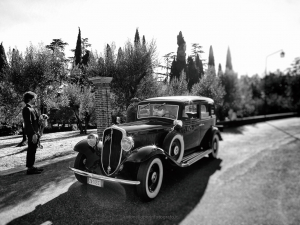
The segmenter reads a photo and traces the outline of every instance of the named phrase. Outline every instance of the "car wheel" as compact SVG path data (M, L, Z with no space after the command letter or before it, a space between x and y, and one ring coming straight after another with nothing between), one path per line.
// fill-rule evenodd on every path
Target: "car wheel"
M209 157L213 159L216 159L218 154L219 146L219 139L217 135L214 135L212 141L211 145L212 153L209 154Z
M85 171L86 167L85 168L86 156L84 154L80 153L79 152L75 160L74 164L74 168L77 169ZM78 181L84 184L88 183L87 182L87 177L80 175L75 173L75 176Z
M149 160L142 163L141 164L138 171L137 178L141 183L137 186L137 192L140 198L145 201L149 201L155 198L158 194L160 190L162 184L163 176L163 166L161 161L159 157L154 157Z
M182 161L184 150L184 145L183 136L180 134L176 132L172 132L167 135L163 143L163 149L168 152L168 153L173 159L179 163Z

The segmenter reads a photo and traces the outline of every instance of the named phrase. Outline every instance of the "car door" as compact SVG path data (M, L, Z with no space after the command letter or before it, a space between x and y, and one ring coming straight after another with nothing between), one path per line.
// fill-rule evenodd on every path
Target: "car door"
M197 104L188 104L190 105L185 105L182 112L183 132L184 143L185 145L185 149L190 149L195 147L199 145L200 143L199 136L200 138L200 128L202 128L198 125L200 124L200 120L199 105Z
M200 119L201 119L199 127L200 127L200 142L201 142L203 138L211 126L212 121L211 118L209 111L209 105L204 103L201 103L200 106Z

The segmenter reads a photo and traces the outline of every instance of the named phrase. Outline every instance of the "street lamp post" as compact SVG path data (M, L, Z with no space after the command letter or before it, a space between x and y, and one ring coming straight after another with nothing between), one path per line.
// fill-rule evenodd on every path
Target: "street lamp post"
M264 109L265 113L265 119L266 117L267 104L266 99L266 85L267 69L267 62L269 61L267 61L269 57L276 54L280 52L280 55L282 59L285 55L285 52L281 49L266 56L265 65L265 78L264 87L265 91L264 89L265 93L264 98L265 102L264 100L265 110Z

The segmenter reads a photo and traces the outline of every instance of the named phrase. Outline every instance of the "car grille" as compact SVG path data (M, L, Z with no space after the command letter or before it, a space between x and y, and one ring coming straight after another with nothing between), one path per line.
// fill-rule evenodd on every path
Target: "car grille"
M109 128L104 131L103 136L103 148L101 156L102 165L103 171L107 174L105 175L110 175L114 173L119 165L122 157L121 141L125 132L119 128L117 129L113 128Z

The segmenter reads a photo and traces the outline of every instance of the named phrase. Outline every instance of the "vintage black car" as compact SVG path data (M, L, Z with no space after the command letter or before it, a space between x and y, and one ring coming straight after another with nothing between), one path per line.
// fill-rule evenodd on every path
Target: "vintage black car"
M166 164L177 167L186 167L191 165L207 155L213 159L217 157L219 146L219 140L222 140L221 135L216 125L216 118L215 114L214 101L210 98L195 96L169 96L167 97L159 97L147 99L138 104L137 117L137 121L118 125L113 125L105 129L102 136L102 140L99 139L97 134L91 134L86 138L75 145L74 150L78 152L73 168L69 168L75 172L76 179L82 183L103 187L105 181L126 184L136 185L138 195L141 199L146 201L154 199L159 193L163 181L164 165Z

